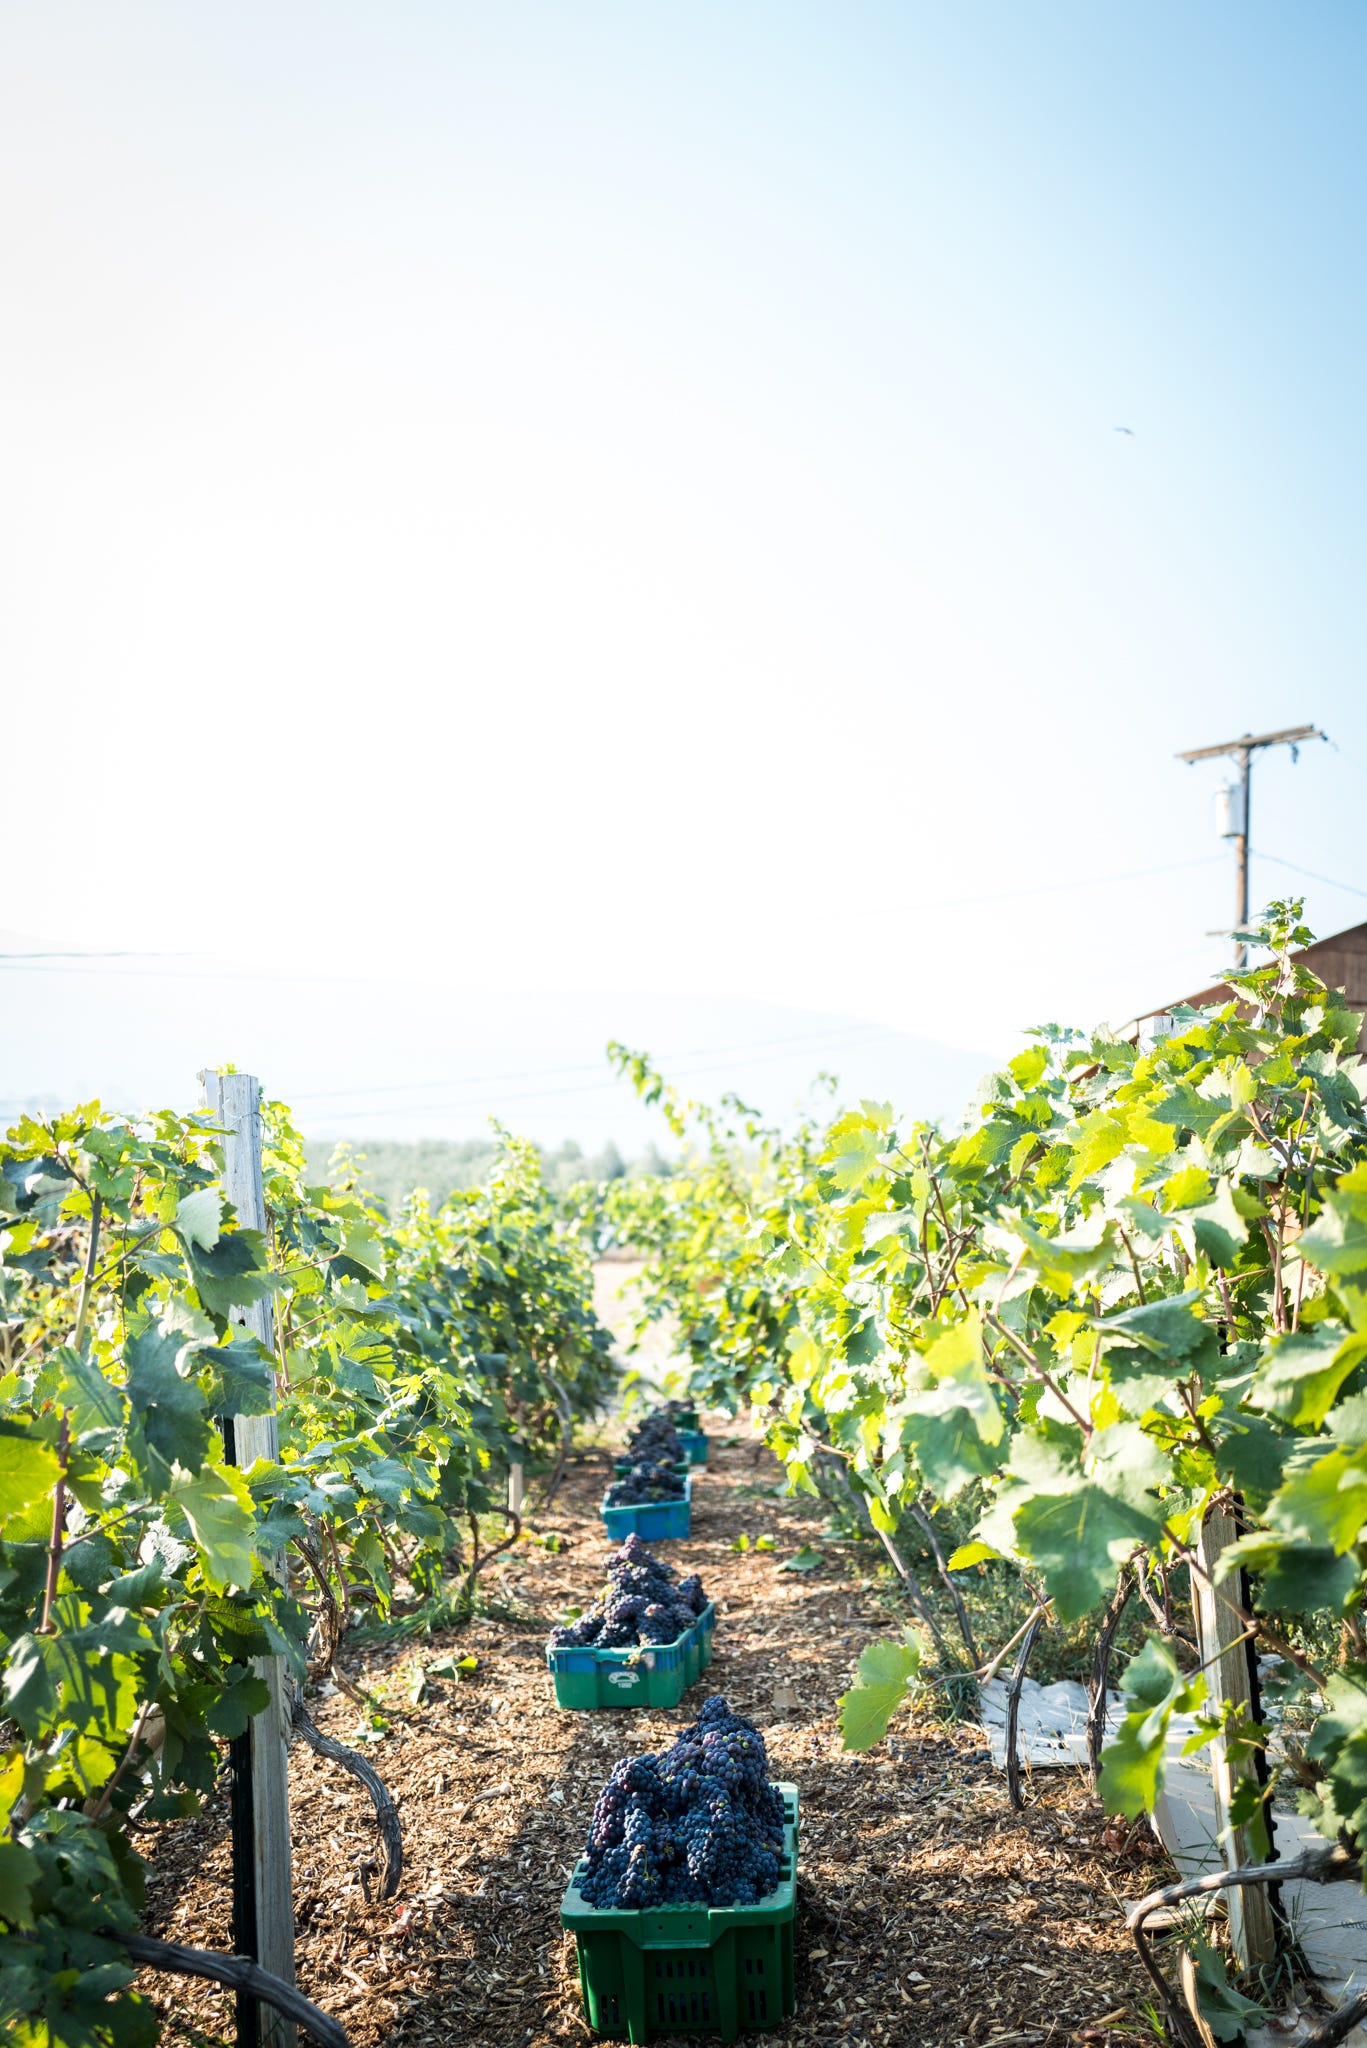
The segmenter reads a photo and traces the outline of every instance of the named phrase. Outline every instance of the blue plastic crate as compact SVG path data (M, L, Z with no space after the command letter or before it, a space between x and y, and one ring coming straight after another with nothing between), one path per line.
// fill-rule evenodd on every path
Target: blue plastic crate
M610 1537L619 1542L634 1532L647 1542L687 1538L691 1529L691 1503L693 1479L690 1473L684 1480L683 1498L616 1507L607 1506L606 1494L601 1507L601 1515Z

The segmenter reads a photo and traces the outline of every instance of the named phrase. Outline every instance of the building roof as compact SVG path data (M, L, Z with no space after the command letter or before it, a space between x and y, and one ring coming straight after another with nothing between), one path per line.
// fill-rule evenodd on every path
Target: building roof
M1367 1013L1367 926L1365 922L1297 951L1291 957L1315 974L1330 988L1342 990L1351 1010ZM1222 982L1180 999L1182 1003L1195 1007L1218 1005L1231 999L1232 990ZM1141 1026L1150 1019L1168 1014L1179 1005L1174 1001L1142 1015L1135 1022ZM1359 1036L1360 1050L1367 1056L1367 1023L1366 1019Z

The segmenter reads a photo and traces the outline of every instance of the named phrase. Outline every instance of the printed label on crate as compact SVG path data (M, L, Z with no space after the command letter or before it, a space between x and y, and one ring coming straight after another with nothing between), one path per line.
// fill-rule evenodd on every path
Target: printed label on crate
M623 1687L634 1687L637 1683L637 1676L633 1671L620 1670L608 1673L608 1682L612 1685Z

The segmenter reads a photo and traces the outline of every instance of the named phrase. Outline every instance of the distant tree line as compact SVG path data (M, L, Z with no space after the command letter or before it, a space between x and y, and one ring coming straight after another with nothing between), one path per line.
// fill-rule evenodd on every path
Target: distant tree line
M341 1149L333 1140L308 1140L305 1146L308 1173L316 1184L331 1184L359 1169L364 1188L391 1212L416 1188L425 1188L437 1204L453 1192L477 1186L485 1179L498 1149L494 1139L476 1138L463 1140L387 1141L357 1142ZM629 1178L668 1175L674 1168L651 1142L641 1155L627 1161L613 1142L590 1155L572 1138L552 1149L539 1147L545 1179L551 1190L562 1192L580 1181L604 1182Z

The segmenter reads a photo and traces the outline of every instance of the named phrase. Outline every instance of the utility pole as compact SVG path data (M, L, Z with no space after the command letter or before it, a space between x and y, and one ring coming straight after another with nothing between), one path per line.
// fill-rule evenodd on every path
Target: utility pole
M1312 739L1325 739L1325 735L1311 724L1257 735L1246 733L1237 739L1180 753L1174 757L1189 764L1207 759L1231 756L1238 762L1238 783L1224 791L1226 816L1221 835L1236 840L1236 904L1235 931L1245 930L1249 915L1249 826L1251 767L1254 754L1269 747L1289 744L1295 761L1300 743ZM1236 941L1235 971L1242 971L1247 965L1247 946L1242 940Z

